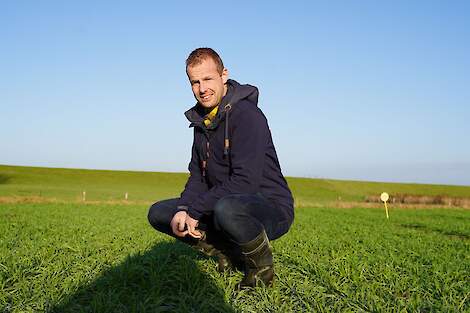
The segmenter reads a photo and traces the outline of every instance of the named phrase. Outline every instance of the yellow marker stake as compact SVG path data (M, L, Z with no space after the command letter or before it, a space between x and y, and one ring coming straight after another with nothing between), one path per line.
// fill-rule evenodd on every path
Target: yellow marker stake
M380 198L384 203L386 214L387 219L389 219L388 209L387 204L388 199L389 201L389 197L388 193L384 192L380 195Z

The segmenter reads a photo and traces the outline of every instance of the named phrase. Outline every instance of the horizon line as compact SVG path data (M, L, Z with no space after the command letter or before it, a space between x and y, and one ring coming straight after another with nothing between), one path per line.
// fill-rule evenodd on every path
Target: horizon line
M42 166L23 165L13 164L6 164L0 163L0 166L21 167L33 168L56 169L73 170L96 171L119 172L151 173L157 173L180 174L189 174L189 172L165 171L138 170L114 169L92 168L66 167ZM445 186L466 187L470 187L470 185L447 184L431 183L409 182L404 181L400 182L392 182L373 180L348 179L334 178L320 177L298 176L292 176L284 175L285 178L312 179L310 180L323 180L342 181L364 183L396 184L428 185L435 186Z

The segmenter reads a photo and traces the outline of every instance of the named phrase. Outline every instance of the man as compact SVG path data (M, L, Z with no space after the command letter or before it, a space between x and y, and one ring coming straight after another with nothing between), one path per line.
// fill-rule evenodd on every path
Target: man
M180 198L160 201L151 206L148 215L149 222L155 229L168 234L196 247L210 255L218 255L220 272L238 263L244 266L245 275L238 288L257 286L261 283L268 285L272 282L274 275L272 251L269 242L280 237L288 231L294 218L293 201L291 193L282 174L265 115L257 106L258 98L258 88L248 85L241 85L235 81L228 79L228 72L218 54L210 48L198 48L191 53L186 61L186 71L194 95L197 101L196 105L184 113L194 128L194 137L191 160L189 166L190 175Z

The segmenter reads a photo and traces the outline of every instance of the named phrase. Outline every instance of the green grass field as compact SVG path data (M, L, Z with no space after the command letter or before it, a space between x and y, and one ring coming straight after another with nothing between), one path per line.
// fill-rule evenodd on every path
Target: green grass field
M179 196L187 179L187 174L175 173L137 172L94 170L60 169L33 167L24 167L0 165L0 197L31 197L69 201L79 201L82 197L82 192L86 190L87 200L92 201L102 201L123 200L127 191L130 201L151 203L156 200ZM379 194L384 191L391 193L400 193L424 195L446 195L454 197L470 197L470 186L457 186L385 183L299 178L287 177L288 182L298 206L314 206L328 204L341 198L342 201L362 201L366 196Z
M0 166L0 221L0 312L313 312L470 312L470 210L455 208L405 209L390 208L390 220L386 219L382 208L366 208L340 209L329 205L338 198L359 202L364 196L384 191L423 194L445 194L457 197L470 196L470 187L400 184L389 184L288 178L297 202L315 204L315 209L306 205L296 208L296 219L288 234L273 243L275 258L276 278L274 287L237 292L234 287L243 274L239 272L217 273L215 260L201 255L170 237L155 232L148 224L146 217L148 206L155 200L178 196L187 176L183 174L96 171ZM120 203L106 202L122 199L125 192L129 193L130 201ZM80 202L81 191L87 189L87 202ZM13 198L26 201L9 201Z

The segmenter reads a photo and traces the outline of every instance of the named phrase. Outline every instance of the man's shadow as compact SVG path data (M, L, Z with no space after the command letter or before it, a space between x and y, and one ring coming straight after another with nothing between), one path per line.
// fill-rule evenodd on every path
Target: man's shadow
M163 242L157 244L150 250L142 254L130 256L118 265L104 272L99 278L84 286L58 304L49 308L51 312L236 312L224 299L224 292L215 284L215 280L198 268L197 260L203 259L209 260L184 244L177 242Z

